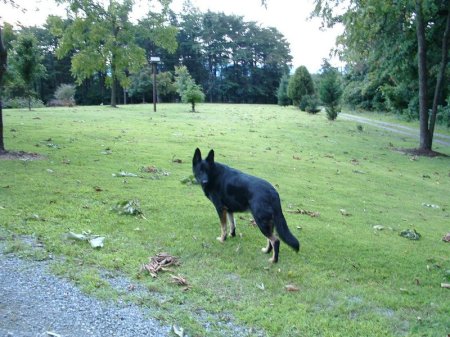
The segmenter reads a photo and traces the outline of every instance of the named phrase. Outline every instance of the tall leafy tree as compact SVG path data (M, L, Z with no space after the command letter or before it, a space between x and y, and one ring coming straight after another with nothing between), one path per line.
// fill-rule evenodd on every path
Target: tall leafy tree
M14 73L16 85L23 88L25 94L28 99L28 105L30 111L31 109L31 100L34 93L35 93L34 86L38 80L45 76L46 70L42 63L43 57L40 50L39 51L37 40L34 35L23 33L19 35L17 40L13 42L13 47L11 61L11 67Z
M289 98L293 101L294 105L298 106L300 103L303 97L314 94L314 86L312 78L309 72L305 66L299 66L293 75L290 79L288 86L288 94Z
M0 154L6 152L4 144L3 125L3 106L2 99L3 83L3 79L5 72L6 74L7 66L7 50L3 42L3 37L2 28L0 25Z
M120 2L116 0L110 0L108 5L104 7L101 1L81 0L59 0L59 2L68 4L70 9L69 17L72 22L64 29L61 19L53 18L52 32L60 38L60 43L57 50L58 57L62 57L73 51L71 71L79 84L99 72L106 74L106 83L111 89L111 106L116 107L118 83L127 88L130 83L129 72L137 72L146 62L144 50L136 44L135 39L136 28L131 22L129 18L134 2L133 0L124 0ZM173 47L175 38L173 29L166 30L163 25L153 26L155 43L162 46ZM161 4L165 10L171 1L160 0ZM155 24L154 20L149 19L148 25Z
M446 0L405 0L393 1L383 0L351 1L345 2L334 0L315 0L316 6L313 14L322 18L329 27L339 23L345 26L344 33L337 39L341 57L354 69L362 64L368 67L366 78L374 83L378 82L376 89L385 94L386 99L398 101L404 93L413 93L409 99L408 106L414 108L417 101L420 123L420 150L431 151L435 123L438 106L444 104L446 86L444 85L448 64L448 52L450 21L450 2Z

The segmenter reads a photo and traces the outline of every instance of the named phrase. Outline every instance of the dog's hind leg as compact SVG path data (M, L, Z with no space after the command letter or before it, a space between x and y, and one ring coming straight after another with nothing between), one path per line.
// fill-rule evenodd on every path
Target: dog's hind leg
M268 239L268 243L267 247L266 247L261 250L265 253L270 253L272 250L273 252L272 258L268 260L273 263L277 263L278 260L280 241L273 232L273 221L265 217L254 217L256 222L258 226L261 231Z
M218 212L219 214L221 229L221 236L216 238L218 241L223 242L226 240L227 236L227 211L225 208Z
M273 263L277 263L278 262L279 248L280 244L280 240L273 234L269 238L270 244L273 248L273 255L271 259L268 260Z
M236 236L235 229L236 227L235 220L234 216L232 212L227 212L227 215L230 226L230 234L233 238L234 237Z
M272 250L272 245L270 240L268 238L267 241L267 246L262 248L261 250L262 252L267 254L271 252Z

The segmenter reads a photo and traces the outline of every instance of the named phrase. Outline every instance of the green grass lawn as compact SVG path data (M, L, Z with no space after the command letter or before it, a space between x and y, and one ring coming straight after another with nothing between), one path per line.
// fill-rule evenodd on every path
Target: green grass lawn
M450 331L450 290L441 288L441 283L450 281L450 244L442 241L443 235L450 231L450 157L410 157L396 149L417 147L417 141L369 126L359 131L356 123L342 120L328 121L323 114L309 115L295 109L275 106L202 104L198 107L199 113L188 113L189 105L161 104L155 114L150 105L132 105L113 109L105 106L4 111L5 143L9 150L35 152L45 156L45 160L0 160L0 224L12 250L27 251L12 234L34 235L46 248L34 257L56 256L53 271L70 279L87 292L103 298L126 298L153 309L154 315L166 323L181 325L189 336L234 336L238 326L245 326L248 336L446 336ZM181 184L182 180L191 175L191 161L196 146L205 153L214 147L216 160L267 180L277 187L289 227L302 244L299 255L282 243L279 264L271 265L260 249L267 242L259 230L251 225L250 213L237 216L237 236L222 244L215 240L220 233L219 221L213 206L197 185ZM158 252L166 252L178 257L181 263L154 279L139 268ZM86 243L66 239L69 230L76 232L89 231L106 237L103 249L93 249ZM139 200L144 217L120 215L110 210L120 201ZM107 279L126 274L137 286L144 285L145 292L116 291ZM422 235L420 241L412 241L398 235L404 229L414 229ZM191 287L187 291L171 282L170 273L184 277ZM320 213L317 218L295 213L297 209ZM121 171L134 173L139 177L113 177ZM450 156L450 148L436 145L435 150ZM297 286L298 291L287 291L285 285ZM157 173L143 169L156 167Z

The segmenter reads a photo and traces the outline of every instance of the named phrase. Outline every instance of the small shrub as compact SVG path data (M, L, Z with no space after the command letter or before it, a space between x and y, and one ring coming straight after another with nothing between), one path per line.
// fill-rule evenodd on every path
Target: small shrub
M75 98L74 100L75 92L75 86L70 84L61 84L56 90L54 96L55 96L55 100L53 100L49 103L52 103L52 106L74 106L75 104Z
M446 105L448 106L440 106L438 107L437 116L436 120L438 124L443 125L447 127L450 127L450 105Z
M305 95L301 100L299 106L299 108L303 111L305 111L312 114L315 114L321 111L319 107L319 101L316 95Z
M327 117L329 120L335 120L337 117L340 111L340 108L336 106L329 106L331 107L326 107L326 111Z
M29 98L25 97L13 97L15 98L6 99L3 104L4 109L5 108L28 108L29 106ZM31 108L40 108L44 107L44 106L43 102L39 99L32 97L31 100Z

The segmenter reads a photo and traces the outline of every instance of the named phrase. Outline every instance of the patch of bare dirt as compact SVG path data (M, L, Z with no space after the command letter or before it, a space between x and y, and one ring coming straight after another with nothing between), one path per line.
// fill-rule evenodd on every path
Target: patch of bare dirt
M439 157L449 157L449 156L443 153L437 152L432 150L416 149L397 149L399 152L410 155L415 156L432 157L430 158Z
M13 151L2 151L4 152L0 152L0 160L21 160L25 161L36 160L41 160L46 159L46 157L37 153L29 153L22 151L15 152Z

